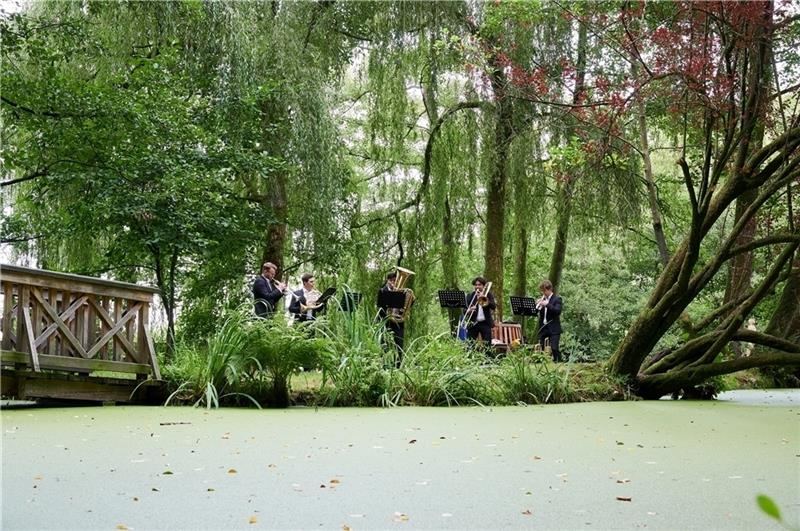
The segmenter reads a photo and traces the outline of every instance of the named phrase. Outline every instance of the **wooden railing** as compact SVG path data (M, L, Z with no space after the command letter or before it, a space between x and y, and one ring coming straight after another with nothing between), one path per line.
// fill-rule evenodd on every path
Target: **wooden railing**
M149 323L150 307L157 289L149 287L70 274L0 264L0 284L2 288L2 310L0 356L3 364L40 372L45 369L88 374L97 371L135 373L140 379L149 376L161 379Z

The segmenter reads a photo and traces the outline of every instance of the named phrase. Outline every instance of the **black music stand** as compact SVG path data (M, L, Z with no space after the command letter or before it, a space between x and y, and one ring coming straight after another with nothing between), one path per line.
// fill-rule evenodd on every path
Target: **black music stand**
M377 305L380 308L386 308L397 309L404 308L406 300L406 295L405 291L382 290L378 292Z
M331 297L336 293L336 287L328 287L317 300L315 304L320 305L326 304Z
M466 296L464 291L458 290L438 290L438 296L441 308L456 309L461 309L466 308Z
M362 294L357 292L348 292L344 291L340 304L341 311L351 312L355 311L362 298Z
M451 334L455 337L457 333L459 321L458 315L466 306L466 296L464 291L458 290L438 290L438 295L441 308L448 310L448 315L451 328ZM459 309L459 313L455 311Z
M536 307L537 303L536 299L529 297L510 296L510 300L513 315L528 316L532 316L537 315Z
M530 317L535 316L538 314L536 306L537 306L537 300L530 297L511 296L510 299L512 311L512 314L516 316L521 316L520 323L522 327L523 338L523 342L527 343L528 341L525 334L526 330L526 322L525 317Z

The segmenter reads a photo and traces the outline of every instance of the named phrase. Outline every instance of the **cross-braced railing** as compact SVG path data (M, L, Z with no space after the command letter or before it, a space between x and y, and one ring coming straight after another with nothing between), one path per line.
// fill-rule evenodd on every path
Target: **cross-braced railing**
M149 287L70 274L5 265L0 265L0 284L2 288L2 360L4 364L26 365L36 372L46 369L87 373L102 371L135 373L141 377L148 375L160 380L160 375L149 324L150 306L157 289Z

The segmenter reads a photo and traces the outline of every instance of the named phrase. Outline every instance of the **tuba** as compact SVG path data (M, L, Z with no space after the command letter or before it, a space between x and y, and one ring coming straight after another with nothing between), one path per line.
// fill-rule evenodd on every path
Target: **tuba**
M405 286L408 280L415 272L408 269L397 266L397 279L395 283L394 291L403 291L405 294L405 302L403 308L398 308L392 309L391 313L388 315L388 319L397 323L404 323L410 314L410 309L416 298L413 291Z

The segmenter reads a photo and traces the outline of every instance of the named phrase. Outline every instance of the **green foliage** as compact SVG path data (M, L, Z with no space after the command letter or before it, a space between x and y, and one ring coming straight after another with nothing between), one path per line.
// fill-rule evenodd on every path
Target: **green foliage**
M307 324L291 326L279 316L269 319L250 319L243 325L246 341L243 353L250 371L260 373L260 377L267 376L271 384L271 388L267 403L273 407L287 407L289 403L290 379L295 372L302 369L315 369L327 367L332 363L332 351L328 342L314 336L313 324Z
M177 387L167 400L167 405L174 399L192 403L196 406L203 405L207 408L220 406L222 400L243 397L260 407L254 398L239 391L245 371L245 348L247 344L247 334L242 325L244 320L241 314L233 313L221 323L216 333L208 339L203 347L195 347L185 343L180 343L174 362L164 365L163 378Z
M510 353L502 362L498 370L493 376L502 403L515 404L521 403L526 404L555 403L570 402L575 400L576 395L572 387L568 371L563 371L548 361L546 355L536 352L529 348L521 348Z
M481 404L489 402L488 387L480 377L480 365L485 359L484 354L465 349L464 343L452 339L449 334L436 336L418 337L409 345L402 366L399 371L400 377L397 382L399 388L397 392L404 403L416 405L429 406Z

